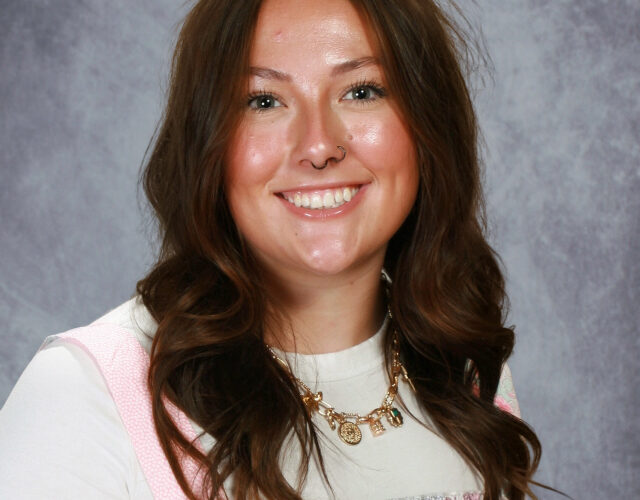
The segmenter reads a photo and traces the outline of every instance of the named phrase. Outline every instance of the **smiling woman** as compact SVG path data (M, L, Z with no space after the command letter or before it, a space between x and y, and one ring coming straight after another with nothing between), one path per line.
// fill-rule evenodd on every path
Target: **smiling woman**
M387 498L522 499L529 490L541 451L535 433L521 420L506 361L513 347L513 331L503 325L504 283L494 254L483 237L475 116L460 66L465 39L434 2L358 0L202 0L194 6L183 26L174 57L170 94L163 122L143 174L144 188L158 219L163 245L156 265L137 286L137 296L89 326L48 338L18 383L0 417L3 430L27 426L31 432L4 432L0 447L26 451L0 467L0 493L8 497L41 497L71 491L80 498ZM30 450L42 461L33 478ZM68 442L83 442L80 452Z
M262 6L249 58L248 104L229 146L225 191L235 224L252 251L268 283L278 310L285 312L293 306L299 311L291 317L298 341L312 342L314 347L300 344L311 352L329 352L344 349L367 339L380 323L384 305L372 300L370 294L378 295L379 277L389 240L396 233L414 205L418 184L418 170L412 137L394 99L385 90L387 83L374 34L369 30L354 6L344 1L319 6L314 2L303 2L294 10L288 2L271 1ZM354 281L366 281L360 302L350 303L339 297L348 289L357 290ZM285 340L279 325L277 333L266 331L268 341L283 341L282 347L293 350L293 335ZM348 312L353 310L367 311L358 319Z

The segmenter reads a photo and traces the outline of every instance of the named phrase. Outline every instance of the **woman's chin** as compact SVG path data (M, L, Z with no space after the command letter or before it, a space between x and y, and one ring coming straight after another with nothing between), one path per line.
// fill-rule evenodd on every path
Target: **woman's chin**
M312 275L320 277L325 276L327 277L340 275L364 266L373 258L370 254L364 256L354 252L332 251L328 251L324 248L323 251L319 250L307 254L301 263L301 269L305 269ZM384 254L383 252L380 261L382 262Z
M307 263L306 267L309 273L316 276L333 276L341 274L351 268L350 263L336 259L333 260L321 258L323 259L315 259Z
M286 245L283 237L275 246L264 245L260 248L256 248L259 259L274 278L281 277L287 282L295 276L302 279L306 276L310 279L335 276L344 276L355 270L372 266L381 266L384 259L386 244L376 241L366 245L357 238L317 238L311 239L291 241Z

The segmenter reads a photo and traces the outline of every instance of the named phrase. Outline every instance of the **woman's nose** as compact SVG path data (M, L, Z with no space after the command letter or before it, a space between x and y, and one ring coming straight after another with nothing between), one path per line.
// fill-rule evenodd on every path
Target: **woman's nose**
M335 111L329 107L309 106L301 109L294 126L296 139L295 156L296 164L306 167L312 167L319 170L333 164L337 164L344 159L345 151L343 145L343 126Z

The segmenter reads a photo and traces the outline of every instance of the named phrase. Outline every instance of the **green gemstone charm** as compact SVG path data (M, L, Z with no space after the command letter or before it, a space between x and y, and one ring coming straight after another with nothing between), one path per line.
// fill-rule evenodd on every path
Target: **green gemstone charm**
M397 408L394 407L389 409L386 413L387 419L390 424L395 427L400 427L403 423L403 418L401 414Z

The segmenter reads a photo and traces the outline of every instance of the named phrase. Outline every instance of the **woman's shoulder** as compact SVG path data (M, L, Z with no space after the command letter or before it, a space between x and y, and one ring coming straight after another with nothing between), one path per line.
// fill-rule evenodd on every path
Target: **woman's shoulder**
M150 393L148 389L149 349L157 326L138 298L134 298L109 312L88 325L48 337L21 376L0 413L0 497L63 498L71 491L79 498L150 498L154 495L169 498L183 498L182 491L174 477L155 434ZM196 439L195 431L187 417L169 402L165 402L168 411L182 433L190 440ZM21 486L29 476L32 480L27 494ZM193 464L188 463L187 474L195 475ZM33 474L33 463L38 470Z
M93 342L101 334L113 335L114 344L130 340L137 341L125 324L109 321L87 326L49 337L25 369L0 412L0 496L9 498L16 494L42 498L65 497L71 490L92 498L126 498L134 491L144 492L144 479L136 465L136 457L103 374L83 342Z
M134 297L108 312L90 324L89 326L100 325L114 325L120 328L131 332L145 345L151 342L157 328L156 322L142 301L141 296L134 296Z
M48 336L43 343L40 350L48 349L54 342L66 340L86 348L92 348L97 351L121 348L128 345L132 348L142 347L145 352L149 353L157 325L139 297L134 297L108 312L88 325L60 333Z
M130 410L134 413L140 411L139 405L148 400L148 391L146 382L149 364L149 352L155 330L155 325L147 311L138 299L134 298L115 308L88 325L47 337L34 359L35 363L43 355L48 351L58 349L59 353L64 349L79 350L76 355L83 360L76 368L88 369L87 360L91 366L90 372L98 371L121 414ZM66 355L67 364L71 359Z
M122 304L88 325L73 329L46 337L38 350L21 375L2 411L4 416L10 402L18 396L28 397L28 403L32 404L39 398L58 398L51 403L53 408L67 409L81 406L80 402L99 402L101 394L108 395L108 387L101 372L106 365L117 363L126 349L135 353L142 362L146 357L146 346L151 344L155 326L143 305L135 298ZM73 402L68 399L74 397L73 405L64 404Z

